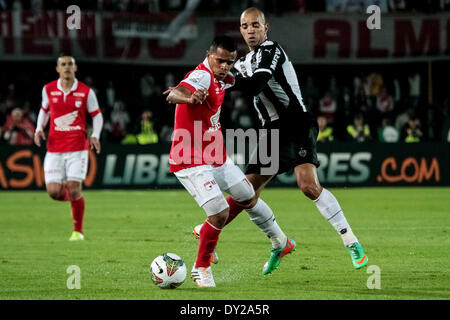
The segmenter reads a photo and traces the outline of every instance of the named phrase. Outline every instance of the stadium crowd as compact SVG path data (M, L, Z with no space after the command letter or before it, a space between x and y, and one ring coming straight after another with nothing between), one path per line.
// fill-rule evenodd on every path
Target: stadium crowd
M251 6L255 6L263 10L267 13L281 14L289 12L326 12L330 13L337 12L364 12L368 6L373 4L378 5L383 13L394 12L414 12L433 13L450 10L450 0L286 0L282 1L270 0L230 0L226 1L218 0L201 0L196 10L210 14L218 14L223 15L240 13L244 9ZM64 0L0 0L0 10L30 10L38 12L44 10L64 10L69 6L75 4L79 5L82 10L86 10L141 13L179 11L185 8L187 0L86 0L82 1Z
M317 117L320 129L318 141L393 142L450 141L450 128L449 99L448 95L436 100L434 104L430 104L427 98L426 79L421 73L417 72L394 77L395 73L373 71L365 73L337 73L331 76L318 73L317 69L304 71L300 65L297 70L300 77L300 83L304 102ZM79 73L79 79L95 90L104 115L105 122L102 139L111 143L132 144L146 144L170 141L173 129L174 106L167 103L162 92L167 88L177 83L184 75L185 69L175 68L165 73L150 68L141 74L137 75L130 71L131 79L124 79L120 76L123 72L111 73L114 77L105 79L102 69L92 75L86 74L87 69L92 73L92 68L83 67ZM0 123L1 143L21 145L31 145L36 119L40 104L41 83L46 83L38 76L42 73L21 71L16 73L14 80L9 76L0 77ZM249 128L259 123L250 98L237 91L231 91L226 96L221 115L221 123L224 128ZM56 75L48 73L46 81L51 81Z

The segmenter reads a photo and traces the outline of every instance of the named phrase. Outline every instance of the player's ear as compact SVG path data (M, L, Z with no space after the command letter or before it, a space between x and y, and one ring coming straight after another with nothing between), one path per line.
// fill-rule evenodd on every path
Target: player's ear
M265 25L265 32L266 34L269 30L269 25L267 22Z

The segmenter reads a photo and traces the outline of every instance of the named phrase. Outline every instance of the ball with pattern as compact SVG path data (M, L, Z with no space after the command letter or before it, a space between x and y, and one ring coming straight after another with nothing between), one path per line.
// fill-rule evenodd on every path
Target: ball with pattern
M150 266L150 271L152 280L154 284L161 288L166 289L174 289L181 285L184 281L186 277L186 265L179 256L173 253L164 253L155 258L152 262Z

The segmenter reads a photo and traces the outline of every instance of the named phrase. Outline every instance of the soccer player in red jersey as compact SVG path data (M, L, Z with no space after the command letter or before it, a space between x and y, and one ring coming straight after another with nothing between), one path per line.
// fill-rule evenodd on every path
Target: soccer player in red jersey
M234 78L230 71L237 57L236 46L232 38L221 36L214 39L206 55L206 59L193 70L187 74L177 87L171 88L165 92L168 103L177 103L175 114L174 136L169 159L170 171L174 173L181 183L205 211L207 215L207 219L199 231L199 247L196 261L191 272L191 277L201 287L215 287L214 281L210 264L215 251L220 232L228 218L229 206L223 195L222 191L228 193L234 200L244 203L251 200L255 194L252 186L241 171L226 154L219 120L221 107L225 93L225 89L230 88L234 83ZM272 215L269 221L263 222L274 238L285 237ZM265 203L264 208L271 210Z
M85 203L82 194L82 182L86 177L88 166L88 152L89 148L100 154L100 144L99 139L103 123L103 119L95 93L92 89L75 78L77 67L75 60L71 55L61 54L57 61L56 70L60 77L44 86L42 92L42 104L38 117L34 140L36 146L41 146L41 139L46 140L44 129L50 119L50 127L47 142L47 151L44 162L45 179L47 192L52 199L60 201L70 201L74 226L70 241L85 240L82 229L85 207ZM88 140L86 129L86 117L88 113L93 118L93 133Z

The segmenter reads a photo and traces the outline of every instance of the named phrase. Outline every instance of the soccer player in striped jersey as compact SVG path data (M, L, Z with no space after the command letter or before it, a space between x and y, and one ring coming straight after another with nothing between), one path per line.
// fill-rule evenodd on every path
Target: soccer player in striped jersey
M256 8L252 7L245 10L240 16L240 31L249 48L250 52L236 62L234 67L237 74L235 88L254 96L254 105L261 123L261 127L268 130L277 130L280 138L279 146L271 146L279 148L279 170L270 174L261 174L261 169L265 166L258 161L248 164L246 172L247 177L255 189L255 195L252 202L244 204L233 201L232 197L227 198L230 208L228 223L242 210L250 208L256 204L260 193L273 177L293 169L300 189L308 198L314 201L318 210L323 216L335 229L340 236L350 255L354 267L358 269L366 265L368 260L361 245L352 230L338 202L332 193L320 185L316 168L320 166L316 152L316 143L318 132L318 125L312 114L304 104L295 70L286 53L278 43L267 39L268 26L263 12ZM270 273L278 266L284 247L272 250L272 258L263 270L264 274Z
M47 151L44 162L44 168L46 187L47 192L52 199L60 201L71 201L71 206L74 229L69 240L73 241L84 240L83 229L83 221L85 209L85 204L82 192L82 182L86 177L88 166L88 149L94 149L97 153L101 152L99 139L103 123L103 118L94 91L86 85L75 78L77 66L73 57L67 54L61 54L57 60L56 70L60 77L44 86L42 92L42 103L38 117L34 140L36 146L41 146L41 139L46 140L44 129L50 119L50 128L47 141ZM86 129L86 119L88 113L92 117L93 127L93 133L88 140Z

